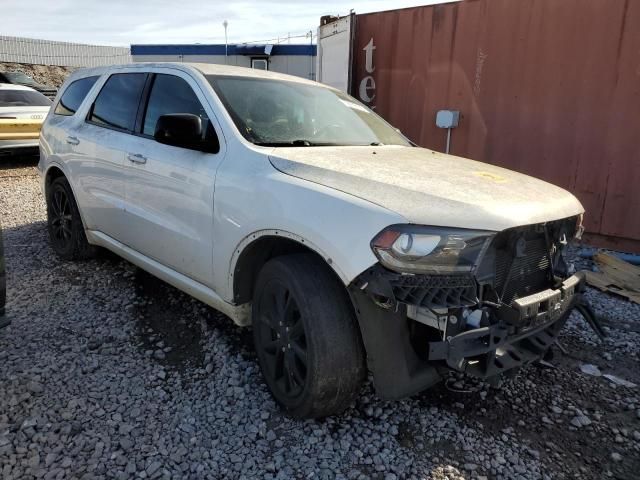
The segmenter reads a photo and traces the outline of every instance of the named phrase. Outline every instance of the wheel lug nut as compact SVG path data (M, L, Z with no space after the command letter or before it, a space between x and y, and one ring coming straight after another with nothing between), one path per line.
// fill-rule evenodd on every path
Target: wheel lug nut
M277 338L280 338L281 334L280 336L280 333L277 333Z
M282 347L282 352L285 352L286 350L286 348L284 347Z
M291 349L291 345L289 344L287 344L287 348L290 349Z

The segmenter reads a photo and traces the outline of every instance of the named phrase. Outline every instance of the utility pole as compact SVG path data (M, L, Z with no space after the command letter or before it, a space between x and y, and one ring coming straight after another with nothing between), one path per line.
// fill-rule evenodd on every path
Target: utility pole
M312 56L313 46L313 30L309 30L308 34L310 38L310 72L309 76L311 80L315 80L315 76L313 71L314 59L313 54Z
M228 62L228 41L227 32L228 22L226 19L223 21L223 25L225 30L225 64L229 63Z

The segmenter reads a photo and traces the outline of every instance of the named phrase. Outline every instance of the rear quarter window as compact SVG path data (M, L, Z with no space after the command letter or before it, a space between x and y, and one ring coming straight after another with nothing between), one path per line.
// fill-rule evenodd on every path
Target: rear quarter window
M92 76L77 80L71 83L64 92L55 109L54 113L58 115L64 115L69 116L74 114L78 109L84 100L89 91L100 76Z

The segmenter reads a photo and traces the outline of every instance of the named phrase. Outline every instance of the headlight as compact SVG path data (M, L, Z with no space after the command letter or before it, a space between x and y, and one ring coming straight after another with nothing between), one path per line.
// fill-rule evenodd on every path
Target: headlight
M371 247L375 254L383 265L394 271L412 273L436 273L471 272L479 263L495 233L487 231L482 231L454 228L432 227L409 225L395 225L385 229L372 240Z

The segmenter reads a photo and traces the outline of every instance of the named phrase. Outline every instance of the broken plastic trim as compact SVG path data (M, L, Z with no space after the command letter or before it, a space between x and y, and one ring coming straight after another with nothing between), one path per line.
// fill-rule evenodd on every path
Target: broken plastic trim
M490 377L531 362L540 359L551 346L565 323L573 307L584 301L580 293L584 280L582 274L577 274L565 280L557 290L548 290L514 301L514 309L520 317L520 323L527 326L513 333L513 329L503 322L486 327L466 331L443 341L429 343L428 360L444 360L449 367L482 378Z
M491 378L528 363L536 361L543 357L555 341L573 308L587 304L583 296L584 284L583 273L578 273L562 281L558 280L557 287L514 300L512 304L492 307L492 315L497 322L491 325L460 332L441 341L428 342L425 357L417 354L410 339L409 323L413 321L407 315L407 305L425 305L429 308L455 309L478 304L477 287L473 276L449 275L442 276L426 275L402 275L388 270L377 264L357 278L349 289L355 306L377 392L384 398L398 398L424 389L437 380L437 372L444 366L482 378Z
M378 305L387 309L397 309L398 304L414 305L431 309L443 309L464 307L479 304L477 283L471 274L465 273L443 275L406 275L390 271L380 265L375 265L359 276L354 283L356 287L362 289Z

